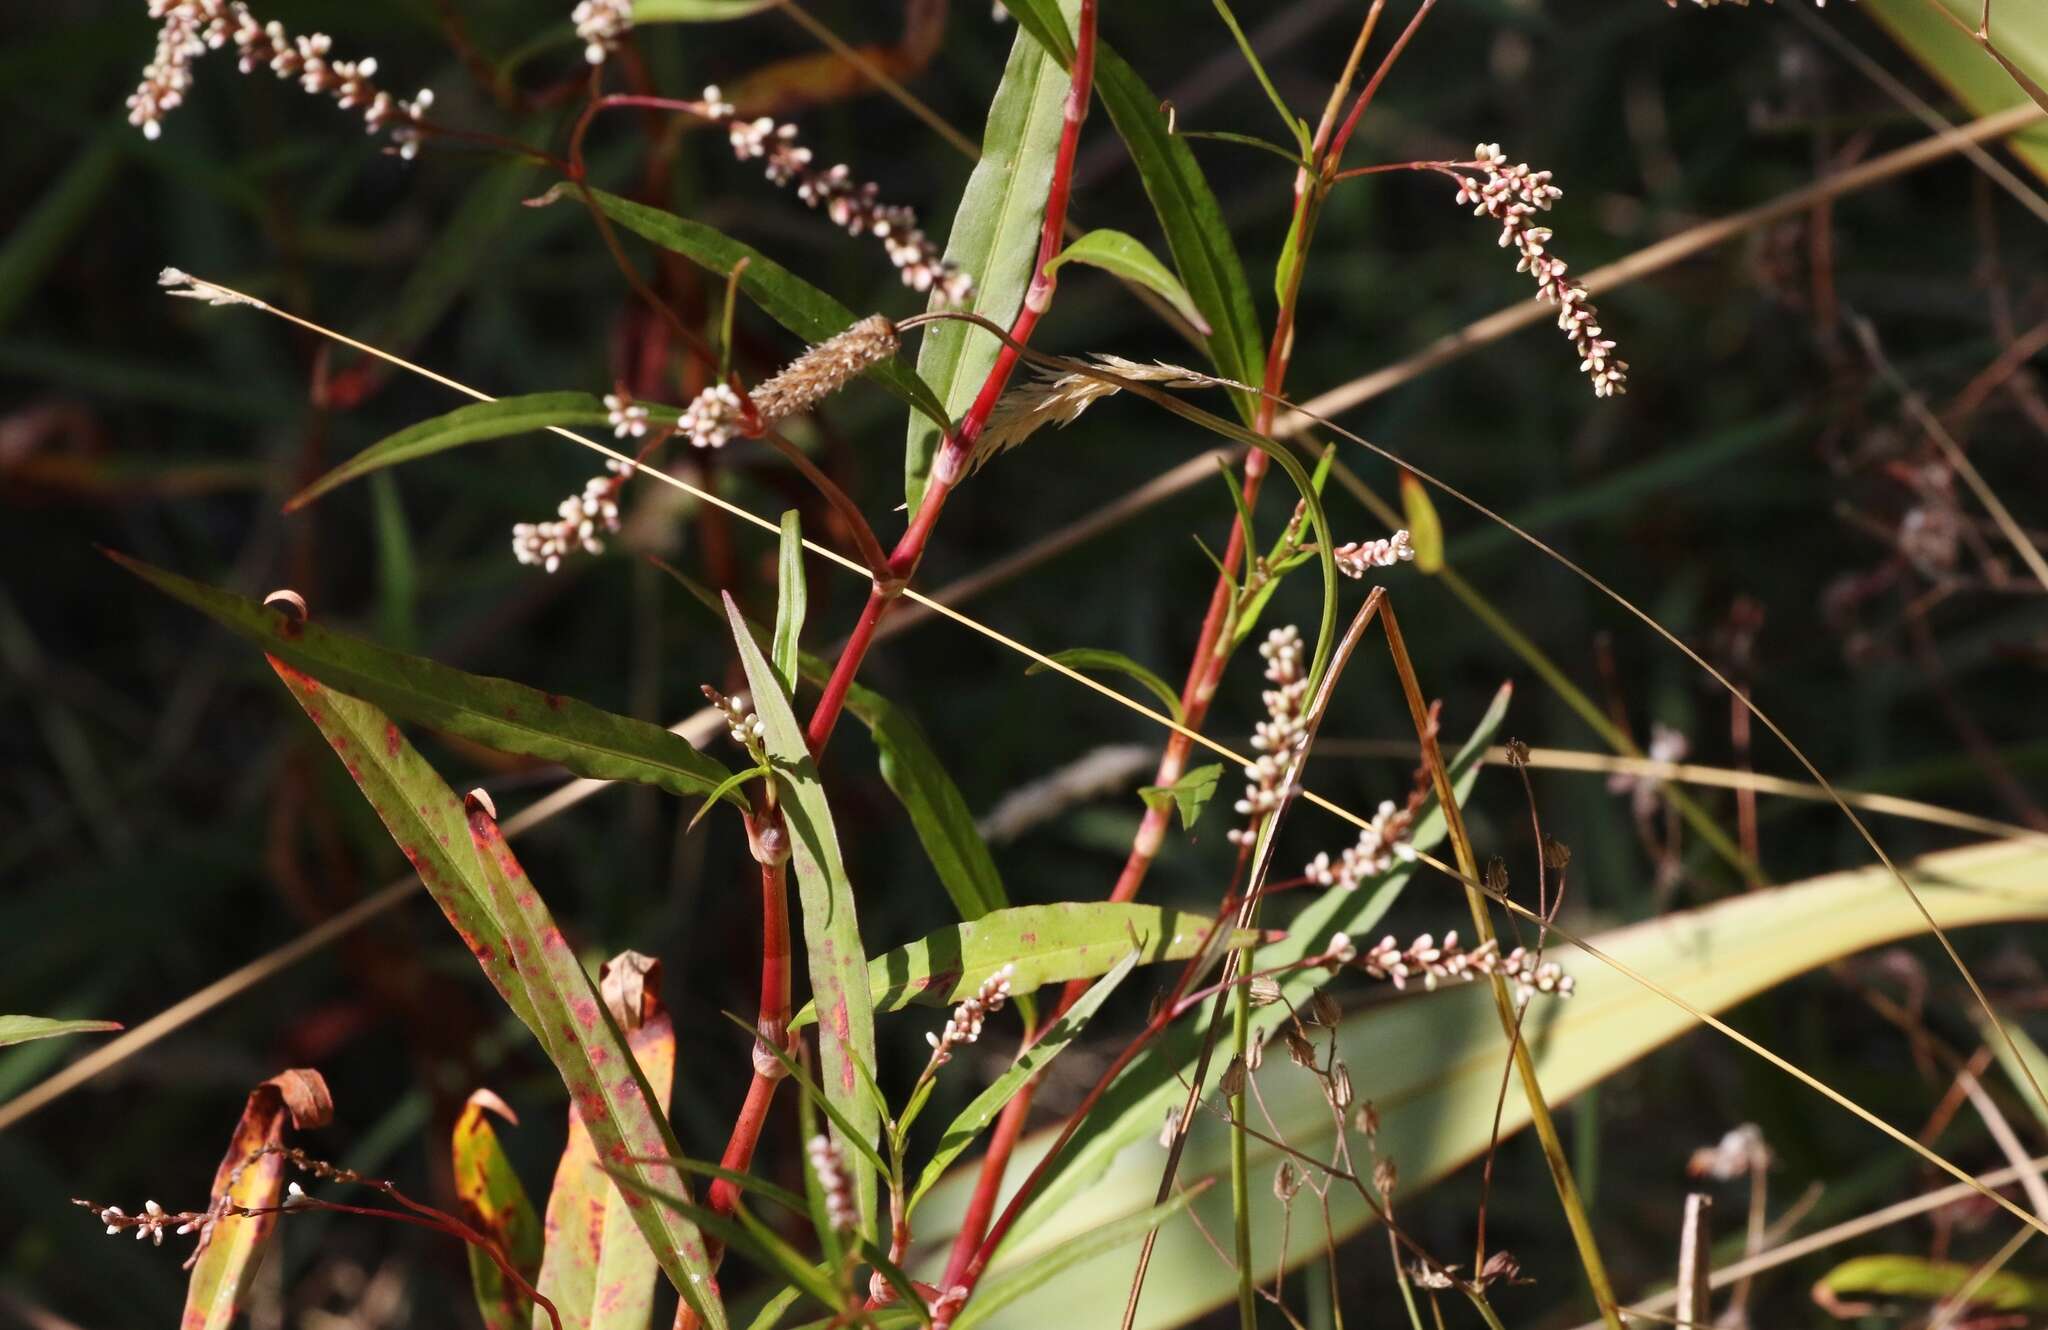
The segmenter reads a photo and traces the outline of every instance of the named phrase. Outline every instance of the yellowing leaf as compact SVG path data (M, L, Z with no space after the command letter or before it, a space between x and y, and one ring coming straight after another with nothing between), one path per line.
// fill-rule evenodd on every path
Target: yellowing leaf
M538 1274L542 1252L540 1221L485 1112L489 1111L517 1126L517 1118L499 1096L485 1088L472 1092L452 1131L453 1180L463 1219L480 1233L496 1242L507 1258L530 1283ZM511 1282L489 1256L472 1246L468 1249L473 1291L487 1330L530 1330L534 1303Z
M1400 485L1405 515L1415 556L1414 561L1417 570L1427 574L1436 574L1444 566L1444 539L1442 525L1426 487L1412 474L1404 471L1401 476Z

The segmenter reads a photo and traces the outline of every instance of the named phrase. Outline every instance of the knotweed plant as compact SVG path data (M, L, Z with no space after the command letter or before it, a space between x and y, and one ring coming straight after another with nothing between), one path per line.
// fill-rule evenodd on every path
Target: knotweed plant
M549 176L526 204L581 207L589 253L617 268L622 311L605 393L539 391L465 406L369 447L295 496L292 511L361 476L428 454L551 430L606 459L545 521L506 521L518 565L603 578L652 547L634 520L656 485L725 510L671 567L712 627L691 640L706 708L673 728L350 638L288 588L262 605L123 558L136 574L254 640L373 806L537 1057L562 1079L561 1157L541 1223L489 1119L510 1109L478 1086L451 1141L460 1216L285 1145L287 1088L254 1094L202 1207L84 1205L109 1234L195 1236L193 1298L240 1284L275 1221L303 1210L406 1221L464 1241L488 1326L529 1326L604 1270L641 1324L659 1275L676 1289L678 1330L734 1325L742 1292L805 1324L969 1324L1032 1292L1032 1279L1001 1267L1030 1233L1074 1223L1113 1160L1160 1130L1143 1197L1046 1268L1130 1249L1112 1304L1140 1308L1154 1242L1204 1234L1223 1255L1193 1301L1234 1301L1248 1330L1268 1303L1291 1323L1288 1232L1303 1196L1317 1199L1327 1254L1368 1218L1386 1232L1384 1278L1419 1327L1425 1301L1456 1295L1498 1327L1488 1291L1524 1276L1484 1235L1496 1135L1458 1143L1484 1163L1472 1257L1429 1251L1393 1208L1442 1161L1402 1159L1376 1105L1408 1092L1357 1044L1390 1007L1488 1031L1493 1121L1517 1092L1578 1259L1534 1274L1587 1293L1616 1330L1620 1305L1529 1047L1594 971L1556 959L1568 851L1541 831L1526 745L1515 745L1537 856L1534 906L1511 890L1504 858L1485 871L1464 813L1505 708L1427 695L1395 604L1451 581L1428 474L1404 466L1398 509L1346 464L1381 451L1289 399L1302 293L1332 194L1360 175L1415 170L1453 178L1457 204L1490 221L1566 337L1597 400L1623 395L1631 373L1586 291L1551 247L1559 185L1489 142L1465 159L1347 167L1355 136L1404 51L1425 40L1433 2L1370 6L1314 122L1286 107L1223 0L1214 6L1286 123L1292 185L1264 316L1192 131L1097 34L1097 0L1009 6L1018 25L981 154L944 244L853 164L824 165L782 106L798 99L786 68L723 70L694 97L665 86L676 66L641 56L647 28L698 8L580 0L499 70L446 21L457 56L485 73L462 126L429 124L430 93L393 97L375 59L336 60L326 34L292 35L236 0L146 0L158 34L129 118L153 141L213 50L356 112L403 157L455 142ZM1053 453L1043 427L1083 418L1221 449L1205 606L1188 608L1182 683L1104 646L1019 643L919 590L921 566L953 493L998 455L983 484ZM624 951L592 977L554 884L531 879L506 838L548 812L500 818L487 788L459 797L405 736L410 725L510 757L500 766L645 785L688 804L679 832L723 845L665 909L759 896L759 968L749 936L742 983L694 974L692 1011L755 1010L688 1030L691 1059L734 1067L737 1105L676 1072L679 1038L656 961ZM1134 795L1131 755L1077 740L1060 780L1004 770L1031 797L987 836L909 702L869 687L866 656L910 599L1141 715L1167 735ZM917 308L855 309L806 278L767 226L759 249L720 232L727 154L795 197L746 188L879 243ZM1378 685L1400 710L1415 774L1406 791L1346 808L1311 761L1335 696ZM1106 270L1144 298L1192 346L1185 366L1037 336L1073 265ZM1120 866L1100 884L1004 881L995 849L1069 807L1115 799L1130 823ZM1069 209L1083 135L1120 134L1156 214L1087 232ZM861 918L925 877L851 849L883 818L902 820L949 899L885 947ZM886 391L910 419L900 532L885 542L858 482L887 441L850 432ZM829 564L864 580L865 605L842 637L809 623L811 575ZM235 313L286 311L220 283L166 268L165 287ZM641 172L629 198L585 146L602 112ZM867 730L891 804L853 794L869 748L832 742L845 715ZM735 550L734 520L776 532L773 585ZM1189 887L1174 910L1139 899L1169 844ZM1669 797L1661 776L1616 777L1644 823ZM1924 566L1954 559L1926 504L1910 545ZM548 132L487 108L574 110ZM1259 699L1241 742L1211 711ZM1278 1260L1252 1234L1262 1215L1284 1225ZM794 495L780 524L757 512L767 494ZM1427 920L1380 922L1403 894ZM286 1166L324 1183L320 1199L283 1180ZM1392 675L1352 669L1384 644ZM368 1188L373 1205L326 1199L336 1187ZM507 445L506 474L540 465ZM880 61L862 70L907 99ZM1231 768L1243 788L1209 808Z

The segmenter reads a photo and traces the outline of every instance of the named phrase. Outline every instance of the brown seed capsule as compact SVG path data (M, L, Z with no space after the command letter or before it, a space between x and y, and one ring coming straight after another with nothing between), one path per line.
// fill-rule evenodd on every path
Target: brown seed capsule
M1263 1064L1264 1039L1254 1031L1252 1038L1248 1041L1244 1058L1247 1071L1253 1073L1259 1071Z
M1316 1055L1312 1044L1296 1030L1288 1028L1284 1033L1290 1057L1296 1064L1309 1069L1315 1068L1317 1063Z
M1383 1200L1390 1201L1395 1191L1398 1181L1398 1167L1391 1158L1380 1158L1375 1163L1373 1173L1374 1187Z
M1306 1007L1306 1014L1311 1021L1325 1027L1333 1028L1341 1021L1342 1011L1340 1004L1327 993L1318 992L1311 998Z
M1250 1000L1254 1006L1267 1006L1279 1001L1281 996L1281 990L1278 980L1270 976L1261 975L1251 979L1248 984Z
M1553 871L1560 871L1567 867L1571 860L1571 851L1568 845L1551 837L1546 835L1543 844L1543 858L1547 867Z
M1276 1169L1273 1185L1274 1195L1283 1203L1290 1203L1300 1189L1302 1179L1289 1160L1282 1159Z
M1506 760L1512 766L1518 768L1526 767L1530 759L1530 748L1523 740L1511 738L1504 744Z
M1241 1057L1233 1056L1223 1072L1219 1082L1219 1087L1224 1096L1234 1096L1243 1092L1247 1079L1246 1061Z
M1495 1282L1520 1283L1521 1267L1512 1254L1504 1250L1496 1250L1486 1260L1477 1277L1477 1282L1483 1288Z
M1351 1078L1347 1065L1340 1060L1335 1063L1325 1091L1326 1097L1333 1107L1340 1113L1351 1105L1353 1098L1353 1090Z
M1354 1128L1369 1138L1376 1137L1380 1124L1379 1112L1373 1101L1367 1100L1360 1104L1354 1119Z
M1485 870L1484 883L1489 890L1498 894L1505 894L1509 886L1509 875L1507 867L1502 857L1496 856L1490 859Z

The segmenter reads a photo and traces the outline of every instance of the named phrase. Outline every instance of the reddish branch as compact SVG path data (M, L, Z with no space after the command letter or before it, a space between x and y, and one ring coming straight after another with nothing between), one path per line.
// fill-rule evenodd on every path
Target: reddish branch
M720 1162L725 1169L746 1173L762 1135L778 1082L788 1074L777 1054L786 1050L791 1002L791 946L786 881L789 840L779 809L766 800L760 812L748 818L749 843L760 870L763 920L763 951L759 1007L751 1084ZM741 1196L738 1186L725 1178L713 1180L707 1197L713 1211L730 1215Z

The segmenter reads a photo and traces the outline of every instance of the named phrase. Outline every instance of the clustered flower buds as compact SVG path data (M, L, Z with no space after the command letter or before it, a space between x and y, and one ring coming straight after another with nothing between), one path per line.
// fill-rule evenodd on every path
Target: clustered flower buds
M1407 841L1414 819L1414 809L1383 800L1369 825L1361 829L1357 843L1342 852L1339 860L1333 865L1327 852L1320 853L1304 868L1305 875L1321 886L1354 890L1364 881L1387 873L1397 861L1411 859L1414 851Z
M955 1047L973 1043L978 1039L987 1015L1002 1009L1010 995L1014 966L1006 964L983 982L976 994L958 1005L940 1034L927 1033L926 1037L933 1050L931 1061L933 1068L949 1062Z
M686 436L693 446L700 448L720 448L738 432L742 408L738 394L728 385L721 383L706 388L683 409L677 424L677 431Z
M1555 963L1542 960L1540 954L1521 947L1503 955L1492 939L1471 950L1463 948L1454 929L1439 942L1429 933L1420 935L1405 949L1390 934L1361 954L1346 934L1334 934L1324 954L1330 965L1355 964L1372 978L1391 981L1398 990L1415 983L1430 992L1445 984L1468 981L1480 975L1498 974L1517 987L1517 1001L1526 1004L1536 992L1568 999L1574 991L1576 982Z
M1716 1144L1693 1151L1687 1165L1687 1172L1692 1176L1725 1181L1770 1167L1771 1155L1761 1130L1755 1123L1744 1123L1730 1130Z
M806 1148L807 1156L820 1185L829 1224L838 1232L849 1232L857 1227L859 1219L852 1181L837 1146L823 1133L810 1138Z
M821 171L813 165L813 151L797 142L795 126L766 117L742 121L715 85L704 90L706 116L725 127L736 158L762 161L766 175L775 185L794 185L800 199L814 209L822 205L832 221L854 235L872 235L880 239L906 285L920 292L938 291L949 304L964 304L974 291L972 277L944 257L919 227L914 211L904 206L880 204L877 184L853 181L850 168L842 164Z
M644 437L648 430L649 413L646 407L618 394L606 394L603 399L608 415L608 423L612 426L615 438Z
M1258 822L1280 805L1287 770L1307 734L1307 719L1304 712L1308 683L1303 664L1304 644L1295 625L1288 625L1272 629L1258 650L1267 663L1264 678L1275 686L1261 693L1268 717L1257 725L1250 745L1261 755L1243 770L1247 784L1245 796L1235 803L1235 812L1250 819L1247 826L1233 829L1227 835L1234 844L1251 845L1256 839Z
M599 532L616 533L621 529L617 495L630 466L615 459L606 461L607 475L590 478L581 493L564 499L558 507L558 520L540 523L521 523L514 525L512 542L515 557L521 564L537 565L552 574L568 554L578 549L594 554L601 553L604 547Z
M1607 786L1609 793L1630 795L1631 809L1637 820L1647 819L1655 813L1665 785L1663 777L1644 773L1616 772L1608 778ZM1671 764L1682 762L1688 754L1689 744L1683 732L1659 722L1653 722L1646 755L1651 762Z
M700 687L708 701L724 714L733 741L752 751L757 749L765 735L765 724L749 706L748 698L743 694L725 695L708 683Z
M632 0L579 0L571 15L577 37L585 43L585 59L592 65L602 64L633 25Z
M1489 216L1501 224L1500 246L1516 248L1520 256L1516 270L1530 273L1536 281L1538 300L1559 305L1558 326L1567 334L1581 357L1581 371L1590 375L1596 396L1605 397L1625 392L1627 363L1613 356L1614 341L1603 338L1597 312L1582 285L1565 277L1567 263L1548 252L1551 229L1529 224L1536 213L1548 211L1563 191L1552 183L1550 171L1533 171L1525 164L1508 164L1498 144L1479 144L1469 168L1485 172L1484 179L1452 172L1458 180L1457 203L1472 205L1475 216Z
M1355 579L1362 579L1370 569L1390 567L1399 562L1410 561L1415 557L1409 530L1402 529L1385 538L1347 544L1332 551L1338 571Z
M1542 961L1539 954L1518 946L1500 962L1499 969L1504 978L1517 987L1517 1002L1525 1004L1537 993L1565 998L1573 996L1576 981L1555 962Z
M293 38L278 22L260 23L240 0L149 0L149 16L160 23L153 60L144 67L142 81L127 102L130 123L139 126L148 139L160 137L162 118L181 104L192 83L192 63L210 51L234 45L240 71L246 75L265 65L280 79L296 79L308 94L331 96L343 109L362 108L368 132L374 135L388 130L400 156L409 160L417 153L421 122L433 99L431 90L421 90L410 102L397 99L372 83L378 68L374 58L351 61L330 59L331 37L320 32Z

